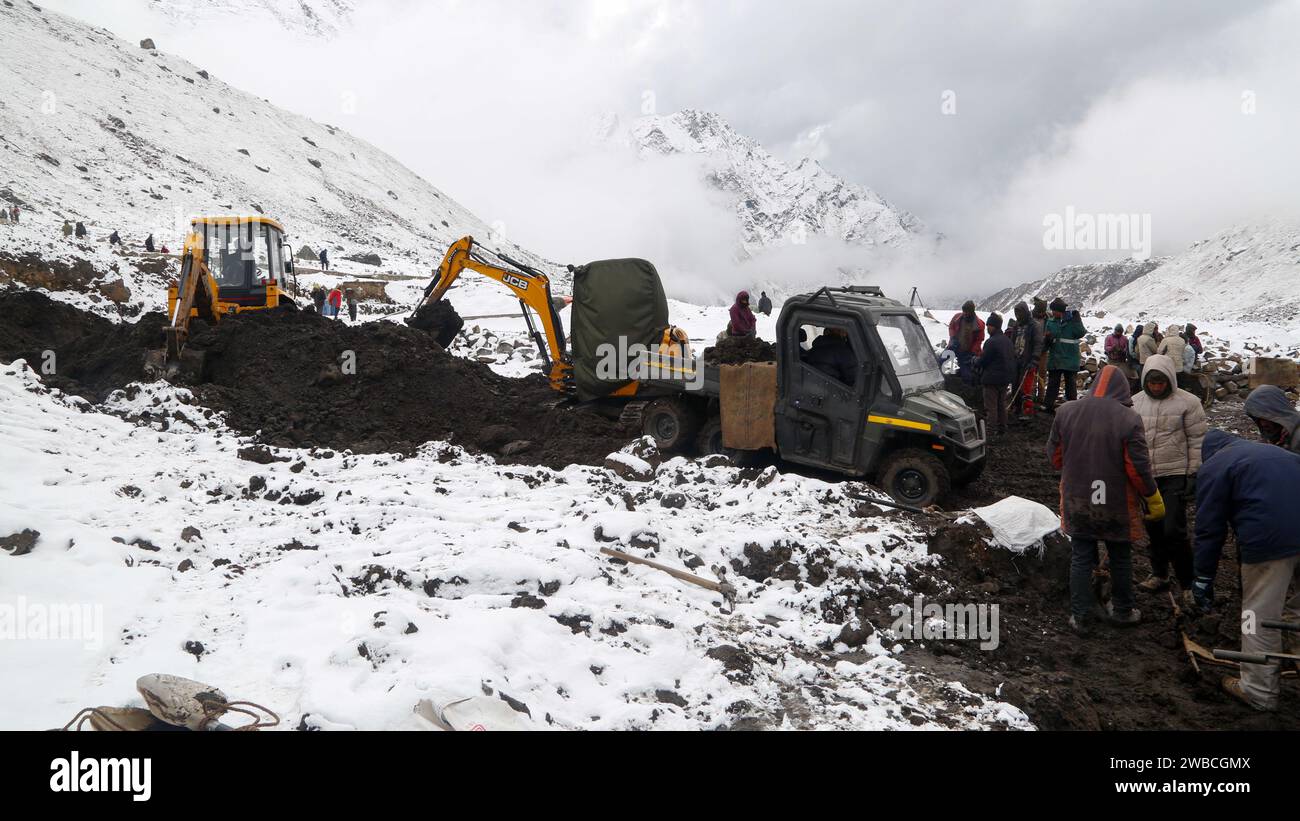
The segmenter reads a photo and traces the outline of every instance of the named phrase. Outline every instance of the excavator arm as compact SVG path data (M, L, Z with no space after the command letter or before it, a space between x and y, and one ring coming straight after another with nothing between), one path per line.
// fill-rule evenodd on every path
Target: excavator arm
M432 305L440 301L463 272L472 271L500 283L512 292L519 302L531 336L545 362L552 388L568 393L572 387L572 368L562 323L555 306L548 276L505 255L481 249L485 253L496 257L502 264L493 263L480 254L472 237L466 236L451 245L434 275L414 309L412 315L426 304ZM534 323L533 314L541 321L540 332Z
M219 314L218 298L219 292L218 284L204 261L203 235L195 231L186 240L182 256L180 276L177 284L169 295L169 321L165 330L166 342L166 362L171 363L178 362L188 337L191 314L196 312L199 317L210 320Z

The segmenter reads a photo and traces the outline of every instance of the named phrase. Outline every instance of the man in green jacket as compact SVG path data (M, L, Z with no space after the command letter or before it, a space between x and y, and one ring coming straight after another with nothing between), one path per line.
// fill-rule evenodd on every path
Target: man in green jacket
M1049 374L1045 410L1054 412L1062 383L1064 379L1066 400L1071 401L1077 399L1077 375L1081 361L1080 344L1087 332L1077 311L1067 311L1068 306L1065 300L1059 297L1050 303L1051 315L1046 324L1046 337L1048 349L1048 368Z

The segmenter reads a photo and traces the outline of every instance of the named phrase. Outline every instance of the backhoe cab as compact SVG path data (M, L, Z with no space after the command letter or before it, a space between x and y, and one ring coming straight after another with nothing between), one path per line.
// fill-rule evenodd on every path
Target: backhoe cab
M168 323L165 329L165 348L146 355L146 370L170 378L183 370L195 375L201 370L202 362L186 353L190 322L193 317L216 323L223 317L246 311L297 307L283 287L284 277L293 276L292 250L285 240L284 228L277 221L264 217L205 216L194 218L183 248L180 275L168 289Z

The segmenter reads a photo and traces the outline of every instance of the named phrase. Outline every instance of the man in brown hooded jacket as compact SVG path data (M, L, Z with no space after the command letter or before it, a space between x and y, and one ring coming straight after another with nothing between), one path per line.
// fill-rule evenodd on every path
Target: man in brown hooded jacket
M1062 529L1073 541L1070 577L1071 629L1083 632L1086 619L1098 609L1091 584L1098 557L1098 542L1106 542L1113 593L1113 612L1102 611L1120 625L1136 624L1142 616L1135 606L1132 573L1132 546L1148 543L1143 519L1157 520L1164 517L1163 502L1153 474L1141 417L1133 410L1127 379L1119 369L1109 364L1101 370L1088 395L1079 401L1067 403L1057 411L1047 445L1047 454L1054 467L1061 472L1060 490ZM1144 518L1143 499L1148 507Z

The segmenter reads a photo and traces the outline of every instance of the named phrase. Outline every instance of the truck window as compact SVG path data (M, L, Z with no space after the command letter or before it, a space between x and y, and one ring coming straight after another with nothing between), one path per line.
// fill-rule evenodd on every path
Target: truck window
M849 334L844 328L833 325L821 325L806 323L799 326L800 358L804 363L849 387L855 386L858 378L862 352L857 350Z

